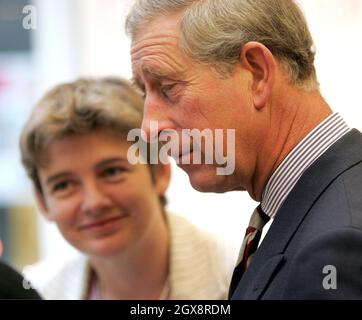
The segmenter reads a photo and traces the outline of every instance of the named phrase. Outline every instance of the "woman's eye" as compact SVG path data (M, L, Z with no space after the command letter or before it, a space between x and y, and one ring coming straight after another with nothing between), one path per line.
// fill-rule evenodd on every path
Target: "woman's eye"
M60 197L64 197L70 195L75 189L75 183L71 181L63 181L58 183L57 183L52 187L51 191L55 196Z
M115 175L120 173L121 171L121 169L119 168L110 168L106 170L106 173L110 175Z
M66 181L62 181L64 182L60 182L54 185L53 190L54 191L61 191L65 190L70 187L70 182Z
M119 178L125 170L123 168L117 167L111 167L113 168L108 168L104 170L103 175L103 176L107 178L114 179Z

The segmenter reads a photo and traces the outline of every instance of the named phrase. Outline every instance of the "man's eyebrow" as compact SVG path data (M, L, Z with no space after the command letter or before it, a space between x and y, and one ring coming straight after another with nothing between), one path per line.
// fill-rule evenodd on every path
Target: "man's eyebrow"
M153 68L149 66L144 66L143 68L143 72L148 75L155 79L159 79L178 80L182 75L182 73L178 71L172 71L164 70Z
M153 68L149 66L143 66L142 68L142 72L147 75L151 78L158 81L162 80L166 80L181 81L181 76L182 78L183 73L178 71L168 71L162 70L158 68ZM145 87L143 83L139 79L137 76L133 76L130 80L132 85L142 91L145 91Z

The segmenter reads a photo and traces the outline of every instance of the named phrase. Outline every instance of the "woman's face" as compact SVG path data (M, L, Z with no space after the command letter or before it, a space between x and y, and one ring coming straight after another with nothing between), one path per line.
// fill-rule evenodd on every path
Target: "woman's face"
M153 182L149 166L141 164L131 165L127 160L127 152L130 145L116 132L104 129L99 129L89 133L75 135L52 141L46 149L45 162L38 170L43 193L38 195L39 204L45 216L50 220L56 222L65 239L75 247L88 255L105 256L127 251L138 248L149 241L150 237L158 236L165 223L159 198L166 191L169 180L169 167L159 165Z

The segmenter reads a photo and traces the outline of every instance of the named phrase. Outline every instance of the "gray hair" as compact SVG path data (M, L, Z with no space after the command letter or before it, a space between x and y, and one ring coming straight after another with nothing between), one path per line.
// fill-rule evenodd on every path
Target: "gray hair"
M180 23L180 48L186 54L202 63L206 63L222 73L226 72L230 73L239 59L241 49L247 42L254 41L261 43L267 47L279 61L283 67L290 83L309 91L318 90L319 86L314 65L314 59L313 40L308 28L306 20L301 10L293 0L136 0L126 20L126 29L133 41L147 23L162 15L168 15L174 13L182 13Z

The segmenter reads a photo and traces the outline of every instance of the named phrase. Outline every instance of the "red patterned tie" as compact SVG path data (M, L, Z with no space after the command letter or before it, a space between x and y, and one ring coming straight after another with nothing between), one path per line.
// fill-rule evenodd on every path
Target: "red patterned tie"
M264 225L270 220L270 217L265 214L262 210L260 204L254 211L250 219L240 251L238 260L232 278L229 291L229 298L231 297L237 286L243 274L247 268L250 264L255 253L258 247Z

